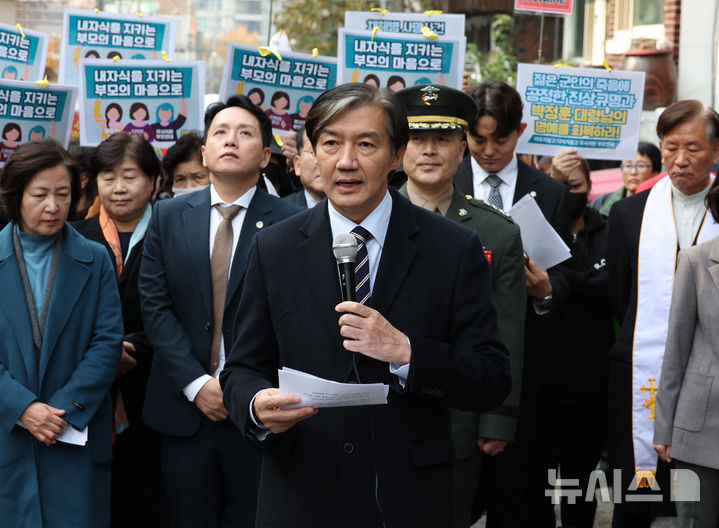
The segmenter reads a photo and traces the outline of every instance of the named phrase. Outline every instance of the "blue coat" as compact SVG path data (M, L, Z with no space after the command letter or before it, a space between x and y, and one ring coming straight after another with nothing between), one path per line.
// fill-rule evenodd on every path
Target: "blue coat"
M111 440L112 414L108 391L116 372L120 357L123 332L121 310L112 266L106 251L101 245L86 240L67 224L64 228L65 242L51 298L39 365L35 361L30 321L12 239L12 223L0 232L0 392L0 525L15 527L100 527L109 525ZM17 423L24 410L35 400L66 411L63 418L80 431L89 425L87 444L83 447L60 443L47 447Z

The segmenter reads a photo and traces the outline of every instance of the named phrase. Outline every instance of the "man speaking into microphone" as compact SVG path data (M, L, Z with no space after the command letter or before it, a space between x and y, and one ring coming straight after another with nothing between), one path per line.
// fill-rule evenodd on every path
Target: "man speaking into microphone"
M258 233L250 251L245 284L234 334L236 339L221 376L225 405L236 426L264 449L256 527L452 527L454 511L453 449L450 427L450 409L483 410L499 406L510 390L509 356L498 331L489 270L478 235L435 214L417 208L387 186L387 175L401 164L408 137L407 115L401 102L389 92L354 82L325 91L315 102L306 120L306 131L314 149L327 198L316 207ZM279 394L277 370L285 366L338 382L383 383L391 386L386 405L316 409L309 407L282 409L300 402L299 396ZM343 300L339 268L333 252L333 238L348 232L356 239L355 301Z

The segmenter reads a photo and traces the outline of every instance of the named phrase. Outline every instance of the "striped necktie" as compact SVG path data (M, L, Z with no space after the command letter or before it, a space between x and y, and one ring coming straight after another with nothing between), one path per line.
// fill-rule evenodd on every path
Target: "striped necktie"
M492 205L499 209L503 209L503 202L502 197L499 191L499 187L503 181L495 174L489 174L486 179L491 188L487 198L487 202Z
M357 226L350 232L357 239L358 249L355 262L355 279L356 301L364 305L370 298L370 289L369 258L366 246L366 242L372 236L369 232L361 226Z

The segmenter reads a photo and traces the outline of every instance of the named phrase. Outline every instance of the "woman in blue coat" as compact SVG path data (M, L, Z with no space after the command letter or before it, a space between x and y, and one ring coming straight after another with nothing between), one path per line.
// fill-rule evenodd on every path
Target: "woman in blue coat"
M112 266L104 247L83 238L65 222L73 198L79 191L77 170L66 151L51 139L23 144L10 158L0 175L0 199L10 222L0 233L0 429L0 525L16 527L101 527L109 524L111 443L112 415L108 391L121 357L123 329L121 311Z

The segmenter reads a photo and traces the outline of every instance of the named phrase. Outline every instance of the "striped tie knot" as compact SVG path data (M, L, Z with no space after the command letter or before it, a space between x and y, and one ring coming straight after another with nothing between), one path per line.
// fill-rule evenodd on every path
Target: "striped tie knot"
M371 238L371 233L360 226L356 226L350 233L357 239L358 247L355 263L355 284L356 298L357 302L364 304L370 299L370 288L369 257L366 246L366 242Z

